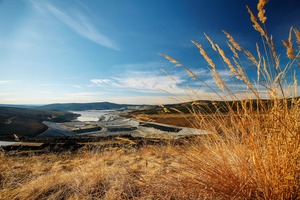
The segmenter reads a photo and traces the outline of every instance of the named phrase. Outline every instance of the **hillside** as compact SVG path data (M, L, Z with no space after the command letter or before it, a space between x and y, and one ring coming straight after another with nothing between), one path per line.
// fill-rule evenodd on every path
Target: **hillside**
M244 106L245 106L254 110L261 111L266 111L273 107L274 101L269 99L260 100L254 99L249 100L229 101L222 101L202 100L173 104L167 104L163 106L165 107L159 106L155 106L142 110L136 110L129 113L129 116L132 115L142 114L155 115L163 113L168 114L189 114L193 113L202 114L225 114L230 111L236 111L240 110ZM287 101L287 106L291 108L292 102L292 98L282 99L278 101ZM294 100L299 100L300 97L295 97Z
M96 102L94 103L65 103L51 104L37 107L38 109L53 110L57 110L74 111L93 110L104 110L119 109L130 106L134 106L136 105L118 104L107 102Z
M46 120L48 121L61 122L69 121L77 117L78 115L72 113L60 111L38 110L34 109L22 108L4 107L0 107L0 139L4 137L8 137L13 134L29 136L34 136L46 130L48 127L41 123Z
M19 108L36 108L40 106L41 105L36 105L30 104L26 105L18 104L0 104L0 107L4 107Z

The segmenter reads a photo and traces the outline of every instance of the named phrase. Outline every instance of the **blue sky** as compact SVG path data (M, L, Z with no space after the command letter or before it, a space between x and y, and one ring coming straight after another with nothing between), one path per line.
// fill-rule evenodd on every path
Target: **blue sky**
M191 39L197 41L209 50L209 45L202 33L208 34L217 44L225 45L226 38L220 30L226 30L244 47L250 50L255 50L255 42L260 40L258 33L254 31L246 9L246 4L256 13L256 1L250 0L188 0L63 0L0 0L0 103L15 104L41 104L71 102L95 102L108 101L118 103L165 103L172 102L169 96L185 97L185 90L187 85L198 91L200 82L193 82L185 71L173 65L158 54L165 53L177 59L208 83L215 87L205 62L199 54L197 47L191 43ZM267 25L269 30L274 36L281 54L285 56L285 52L280 41L287 38L290 26L300 28L300 2L295 0L270 0L266 7L268 16ZM162 68L172 74L177 81L170 79L160 69ZM201 97L210 92L204 88L200 88L198 95ZM229 73L223 70L224 76Z

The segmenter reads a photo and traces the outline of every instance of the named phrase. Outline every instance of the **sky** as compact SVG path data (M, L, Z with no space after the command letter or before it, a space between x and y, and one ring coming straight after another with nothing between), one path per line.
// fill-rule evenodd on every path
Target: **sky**
M210 46L203 33L207 33L213 41L226 49L226 38L222 31L226 29L245 49L255 50L255 43L260 41L260 36L253 28L246 8L246 4L256 13L256 0L146 0L12 0L0 0L0 104L39 104L85 102L102 102L107 101L116 103L143 104L169 103L174 102L174 97L182 101L189 100L189 87L197 92L197 98L202 98L211 92L207 88L203 88L199 81L194 81L183 68L176 67L159 54L166 54L177 59L213 88L217 88L209 72L207 64L191 40L201 43L208 53L211 53ZM267 26L268 30L274 37L275 43L279 45L277 49L284 58L285 52L281 40L286 39L291 25L300 29L300 1L294 0L270 0L266 6ZM231 76L220 61L216 61L217 67L224 78ZM175 80L167 76L161 69L167 71ZM220 58L211 56L213 60Z

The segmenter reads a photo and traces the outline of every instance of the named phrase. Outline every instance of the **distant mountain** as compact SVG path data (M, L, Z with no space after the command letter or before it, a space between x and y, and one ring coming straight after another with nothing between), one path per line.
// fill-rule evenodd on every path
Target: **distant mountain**
M98 102L96 103L67 103L51 104L37 107L38 109L49 110L54 110L73 111L94 110L105 110L120 109L126 107L133 106L137 106L135 105L122 104L118 104L107 102Z
M26 105L12 104L0 104L0 107L4 107L19 108L36 108L40 106L41 105Z

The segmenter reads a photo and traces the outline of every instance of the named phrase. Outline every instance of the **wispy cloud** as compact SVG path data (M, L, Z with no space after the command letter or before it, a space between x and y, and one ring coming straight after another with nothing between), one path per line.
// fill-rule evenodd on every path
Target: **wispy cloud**
M109 88L133 90L144 93L151 93L155 92L164 93L179 94L183 94L184 92L178 85L185 81L179 77L176 77L176 82L173 80L168 78L167 76L159 75L149 72L132 72L123 77L118 77L111 79L94 79L90 80L93 86L96 86L105 88Z
M46 11L53 15L55 17L70 28L75 32L84 38L85 38L91 41L104 47L109 48L115 50L120 50L119 45L108 37L99 31L88 17L87 15L86 15L82 12L78 10L75 12L69 13L60 9L49 3L42 1L37 1L31 0L29 1L33 8L40 12L42 12Z
M98 85L105 85L112 82L110 79L92 79L91 82Z
M158 103L156 102L173 103L184 102L202 99L210 99L220 100L220 96L205 86L199 81L191 82L188 80L187 76L175 76L176 81L173 80L166 76L157 74L154 72L132 72L130 76L122 77L117 77L110 79L94 79L90 80L93 86L99 87L108 91L112 91L116 89L120 89L127 92L131 90L137 92L142 96L139 98L145 102ZM206 77L205 82L217 91L219 91L217 86L212 78L207 78L207 74L205 70L203 71L199 70L198 72L199 76ZM221 73L224 79L230 77L230 74L222 71ZM223 99L230 98L230 97L220 91L219 95L221 95ZM237 90L241 90L246 89L241 85L234 85ZM128 99L134 100L136 97L132 97Z
M181 71L172 74L173 80L163 73L146 71L143 72L139 71L131 72L121 76L117 77L101 79L91 79L90 81L91 85L89 86L99 87L103 90L111 91L118 90L116 89L129 92L130 91L134 91L146 95L150 95L173 96L181 98L185 96L191 98L208 99L217 97L217 95L212 94L212 91L204 85L202 81L209 85L216 90L218 90L218 88L210 74L209 69L197 69L193 71L201 80L193 81L185 71ZM227 70L220 70L220 76L226 81L230 81L233 75Z
M10 80L0 80L0 85L4 85L13 83L16 81Z
M83 87L79 85L72 85L73 87L79 89L83 89Z

